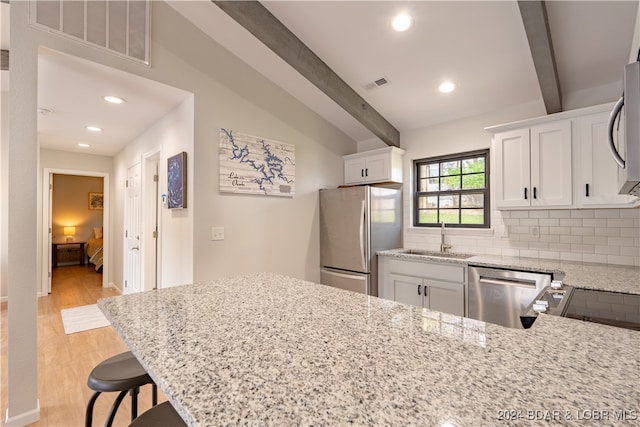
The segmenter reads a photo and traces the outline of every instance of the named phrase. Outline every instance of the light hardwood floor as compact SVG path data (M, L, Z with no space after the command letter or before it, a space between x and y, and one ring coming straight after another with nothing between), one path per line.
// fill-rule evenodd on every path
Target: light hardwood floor
M38 395L41 413L40 421L31 426L58 426L65 427L84 426L85 406L93 392L86 385L87 377L94 366L109 357L127 350L126 346L111 326L68 335L64 332L60 310L95 303L100 298L119 294L113 289L101 287L102 276L89 266L67 266L54 269L52 280L52 294L38 299ZM1 304L0 311L2 326L2 332L0 336L0 353L2 361L1 418L0 425L4 425L7 401L6 385L7 373L7 302ZM116 393L105 393L99 397L94 410L94 426L103 425ZM127 426L130 422L130 398L126 397L117 413L114 426ZM139 400L139 414L151 407L151 397L150 386L146 386L141 389ZM159 401L167 400L159 391Z

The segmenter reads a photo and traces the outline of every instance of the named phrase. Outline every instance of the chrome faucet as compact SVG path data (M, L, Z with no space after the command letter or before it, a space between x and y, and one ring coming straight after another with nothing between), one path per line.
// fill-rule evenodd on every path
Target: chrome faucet
M444 253L449 249L451 248L451 245L445 243L445 224L443 220L441 223L441 239L440 252Z

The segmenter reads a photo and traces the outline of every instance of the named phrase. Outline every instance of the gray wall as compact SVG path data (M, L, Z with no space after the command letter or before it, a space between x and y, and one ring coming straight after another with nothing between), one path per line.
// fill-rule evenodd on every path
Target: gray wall
M9 306L8 341L8 417L13 420L29 421L38 415L37 400L36 296L42 267L42 227L41 186L38 181L37 102L37 48L43 46L146 77L193 93L195 98L194 121L193 192L193 250L193 280L202 280L225 275L267 270L313 280L318 280L319 240L317 209L317 189L337 185L342 181L342 155L356 151L355 142L206 37L165 4L153 2L151 66L147 67L82 44L26 26L28 2L14 2L11 8L11 35L12 45L11 68L9 164L7 193L2 195L3 203L11 197L11 206L8 210L8 234L6 259ZM296 144L296 196L291 199L222 195L218 191L217 166L217 135L220 126ZM210 226L225 226L226 241L210 242Z

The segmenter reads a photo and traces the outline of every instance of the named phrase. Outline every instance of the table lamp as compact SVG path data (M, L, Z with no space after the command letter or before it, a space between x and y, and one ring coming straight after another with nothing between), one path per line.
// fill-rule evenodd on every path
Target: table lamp
M73 226L65 226L64 229L63 233L66 237L67 235L66 242L69 243L73 242L73 237L75 234L75 227Z

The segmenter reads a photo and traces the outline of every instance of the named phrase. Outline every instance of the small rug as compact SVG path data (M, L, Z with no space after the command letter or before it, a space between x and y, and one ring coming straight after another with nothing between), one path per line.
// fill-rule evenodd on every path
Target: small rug
M61 310L61 314L64 328L66 334L70 334L83 331L109 326L110 323L95 303L91 305L82 306Z

